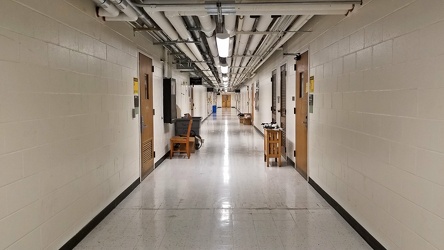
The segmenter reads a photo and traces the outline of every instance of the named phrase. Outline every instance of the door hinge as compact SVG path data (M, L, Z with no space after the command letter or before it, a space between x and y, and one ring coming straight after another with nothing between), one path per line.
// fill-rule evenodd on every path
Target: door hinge
M297 69L296 64L294 64L294 71L298 70Z
M296 114L296 108L294 108L294 114Z
M153 156L155 159L156 155L156 152L154 150L153 152Z
M153 117L155 114L155 109L153 109Z
M152 72L154 72L155 67L153 65L152 68Z
M296 150L294 150L294 157L296 157Z

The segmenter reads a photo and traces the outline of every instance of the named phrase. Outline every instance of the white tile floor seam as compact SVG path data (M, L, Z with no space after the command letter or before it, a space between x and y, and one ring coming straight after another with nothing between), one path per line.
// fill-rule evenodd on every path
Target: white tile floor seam
M201 126L201 135L205 140L204 146L188 159L183 155L177 155L172 159L167 159L154 171L74 249L243 249L368 249L372 249L291 166L284 164L279 168L273 160L273 166L267 168L263 160L263 137L251 126L240 124L234 109L218 109L216 114L209 117Z

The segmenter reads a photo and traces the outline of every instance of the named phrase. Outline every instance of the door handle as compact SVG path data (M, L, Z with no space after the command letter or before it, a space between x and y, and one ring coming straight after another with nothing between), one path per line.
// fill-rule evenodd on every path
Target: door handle
M143 116L141 116L141 134L143 131L147 126L144 122Z

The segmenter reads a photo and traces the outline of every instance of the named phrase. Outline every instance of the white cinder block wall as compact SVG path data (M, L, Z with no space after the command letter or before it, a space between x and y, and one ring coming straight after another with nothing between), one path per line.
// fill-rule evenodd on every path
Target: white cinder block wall
M174 132L173 125L163 124L161 48L153 46L151 41L140 34L133 35L131 27L125 23L104 23L94 16L95 6L92 0L52 0L46 1L6 0L1 2L0 13L0 249L58 249L134 181L139 178L139 120L131 118L131 110L133 106L132 79L138 76L138 55L140 51L152 58L155 67L154 80L154 106L156 113L154 119L156 161L167 152L168 139ZM172 76L180 82L188 81L186 75L174 71ZM197 103L198 109L207 103ZM180 107L187 112L190 106Z
M309 121L309 175L388 249L444 249L444 132L444 97L444 70L444 2L431 0L403 1L374 1L364 1L364 6L339 22L334 20L342 17L315 18L308 26L313 28L313 32L294 39L284 46L284 50L294 49L302 51L309 46L310 74L315 77L315 107Z

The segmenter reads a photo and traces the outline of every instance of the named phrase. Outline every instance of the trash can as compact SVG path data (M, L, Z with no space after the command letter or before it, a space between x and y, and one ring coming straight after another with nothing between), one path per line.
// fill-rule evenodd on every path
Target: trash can
M189 119L187 118L179 118L175 120L175 135L180 135L187 134ZM200 129L201 121L202 117L192 117L193 121L192 123L191 130L194 135L200 135Z
M217 109L217 107L218 106L214 105L212 107L212 112L215 113L216 113Z

